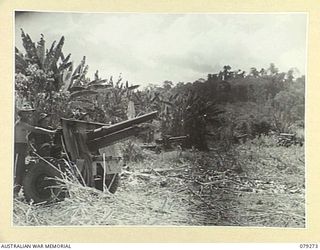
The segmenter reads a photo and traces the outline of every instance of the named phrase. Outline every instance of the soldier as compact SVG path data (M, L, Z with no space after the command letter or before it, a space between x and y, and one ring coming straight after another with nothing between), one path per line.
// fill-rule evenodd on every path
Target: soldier
M19 117L15 124L15 135L14 140L15 138L14 153L14 163L15 161L14 170L15 174L14 181L14 195L18 194L20 190L22 185L23 177L25 170L25 158L27 154L27 148L28 146L27 141L27 137L30 132L38 133L43 134L54 134L57 130L51 130L40 127L37 127L29 124L32 116L35 109L31 108L31 105L25 104L18 112Z
M51 142L51 136L48 134L37 133L31 132L28 137L29 142L29 144L31 140L34 143L32 143L38 154L44 157L45 156L49 156L50 152ZM47 129L51 129L52 128L48 126L48 120L47 118L51 115L49 115L45 113L41 113L39 116L39 118L36 124L37 127L39 127Z

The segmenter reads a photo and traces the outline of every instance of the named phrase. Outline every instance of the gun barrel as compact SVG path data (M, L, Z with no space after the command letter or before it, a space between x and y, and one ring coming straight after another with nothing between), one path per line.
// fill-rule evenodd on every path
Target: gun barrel
M87 137L88 141L93 141L98 138L104 137L105 136L122 130L133 126L136 125L146 122L155 118L157 114L157 111L155 111L150 113L128 120L109 126L103 126L92 131L87 133Z
M169 140L170 141L180 141L184 140L188 138L188 136L178 136L174 137L170 137Z
M110 133L106 135L99 138L94 139L87 142L87 145L90 151L95 151L99 149L113 144L114 143L122 140L135 135L139 132L139 128L135 126L131 126L133 127L126 128L122 130L114 132L115 133Z
M156 143L162 144L161 143L169 142L168 143L178 142L182 142L188 138L188 135L185 135L181 136L170 137L158 139L157 138Z

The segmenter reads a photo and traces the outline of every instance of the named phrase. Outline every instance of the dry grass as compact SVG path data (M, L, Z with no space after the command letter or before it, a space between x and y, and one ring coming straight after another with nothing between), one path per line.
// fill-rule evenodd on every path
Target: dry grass
M49 205L42 205L26 204L23 200L15 199L14 204L14 224L22 226L46 226L103 225L170 225L189 226L212 225L243 226L294 227L305 227L304 172L304 151L302 147L292 147L286 148L262 145L255 143L246 143L227 153L211 152L207 153L174 151L163 153L159 155L146 151L147 156L144 162L128 164L121 175L122 183L116 194L105 193L74 183L68 184L70 197L61 202Z

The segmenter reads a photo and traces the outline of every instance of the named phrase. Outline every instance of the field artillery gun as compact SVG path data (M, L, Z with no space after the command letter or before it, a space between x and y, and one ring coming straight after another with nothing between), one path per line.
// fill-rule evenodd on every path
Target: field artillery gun
M163 150L171 150L178 146L181 148L185 147L186 143L187 145L187 140L189 139L189 135L173 136L167 135L162 136L164 137L155 140L155 144L145 144L140 147L151 150L153 150L157 153L159 153Z
M188 135L176 136L172 136L166 135L161 138L156 140L156 142L158 145L162 145L164 148L165 149L171 149L173 144L181 144L181 145L185 144L189 137Z
M299 139L296 134L284 133L280 133L280 134L277 139L277 145L280 146L289 147L293 145L298 145L303 146L303 141L300 137Z
M54 138L54 142L47 155L40 155L35 151L29 162L23 182L23 190L26 200L36 203L47 203L63 199L68 194L59 183L58 179L63 179L65 175L71 174L76 177L81 184L101 190L107 189L112 193L116 192L120 179L119 174L121 170L121 158L99 153L100 149L137 135L146 128L142 124L156 118L158 112L152 112L147 114L125 121L111 125L89 122L78 120L61 118L61 129L56 134Z

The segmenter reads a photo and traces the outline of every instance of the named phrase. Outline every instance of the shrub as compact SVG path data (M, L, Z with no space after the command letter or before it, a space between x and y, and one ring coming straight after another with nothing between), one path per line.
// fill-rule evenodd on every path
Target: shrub
M135 143L130 140L130 141L124 143L121 148L122 157L125 164L129 162L138 162L143 161L146 157L146 156L142 149Z

